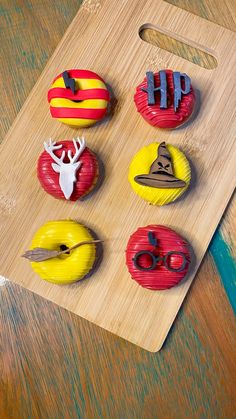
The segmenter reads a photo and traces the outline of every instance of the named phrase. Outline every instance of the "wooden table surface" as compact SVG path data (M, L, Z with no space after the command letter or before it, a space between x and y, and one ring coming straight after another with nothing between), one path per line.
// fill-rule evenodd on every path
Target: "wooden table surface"
M236 418L235 389L236 369L235 362L236 332L234 312L236 308L235 257L232 246L235 235L235 199L232 199L211 244L208 252L185 302L161 352L155 354L147 352L107 332L0 277L1 316L0 323L1 340L0 353L0 418L6 418L140 418ZM77 11L81 1L75 0L0 0L1 65L0 69L1 97L1 115L0 138L3 138L45 65ZM169 2L233 30L236 28L236 2L232 0L169 0ZM85 6L96 11L101 0L85 0ZM3 203L0 195L0 215ZM4 206L13 204L4 202Z

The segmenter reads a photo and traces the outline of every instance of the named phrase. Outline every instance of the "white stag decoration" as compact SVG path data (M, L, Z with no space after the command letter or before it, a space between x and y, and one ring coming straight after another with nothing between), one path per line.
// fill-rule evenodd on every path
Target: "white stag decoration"
M62 144L57 144L50 139L48 143L44 142L44 147L47 153L51 156L55 163L52 163L52 167L55 172L59 174L59 184L62 191L66 199L69 200L72 194L74 188L74 184L76 181L76 174L77 170L81 167L82 162L78 160L84 150L86 146L85 140L82 136L82 139L78 138L77 139L73 139L73 143L75 148L75 152L73 157L70 149L67 154L69 162L63 162L66 154L65 150L63 150L60 158L55 155L54 151L62 148ZM78 149L78 142L80 147Z

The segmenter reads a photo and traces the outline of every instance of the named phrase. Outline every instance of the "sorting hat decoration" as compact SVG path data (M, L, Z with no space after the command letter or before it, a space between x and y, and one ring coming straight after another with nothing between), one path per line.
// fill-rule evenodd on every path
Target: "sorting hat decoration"
M151 166L148 174L143 174L135 176L134 180L141 185L159 188L182 188L186 186L186 182L182 180L175 177L172 164L172 160L169 152L164 141L159 146L157 152L157 159L153 162Z

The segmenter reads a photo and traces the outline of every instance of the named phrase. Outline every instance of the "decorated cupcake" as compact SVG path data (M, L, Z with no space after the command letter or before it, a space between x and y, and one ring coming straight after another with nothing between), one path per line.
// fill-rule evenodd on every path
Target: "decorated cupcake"
M71 141L52 142L52 140L44 143L44 151L39 157L37 170L39 182L45 191L56 198L75 201L85 196L92 191L95 186L96 185L99 173L99 167L97 157L87 146L84 138L78 138Z
M93 268L96 257L96 248L97 244L101 240L94 240L89 230L83 225L71 220L58 220L47 222L38 230L33 238L30 250L26 251L23 256L31 261L31 265L34 271L44 280L57 284L70 284L80 280L86 276Z
M173 129L185 123L189 119L193 112L195 103L195 94L189 77L186 73L174 72L171 70L162 70L156 73L147 72L143 82L137 86L134 99L137 110L148 123L156 127L162 128Z
M50 107L51 116L63 123L75 127L88 127L103 119L106 114L109 101L109 93L104 81L101 77L92 71L86 70L73 69L65 71L57 76L54 80L48 92L48 100Z
M131 162L129 170L129 181L134 191L145 200L154 205L164 205L174 201L178 198L185 192L189 185L191 177L191 171L190 166L186 157L178 148L172 145L166 145L164 141L161 143L153 143L140 149Z
M158 225L147 225L149 226L137 228L139 229L132 234L128 242L126 252L126 263L132 278L141 286L153 290L164 290L175 286L187 276L191 259L189 246L185 240L177 233L173 230L167 227Z

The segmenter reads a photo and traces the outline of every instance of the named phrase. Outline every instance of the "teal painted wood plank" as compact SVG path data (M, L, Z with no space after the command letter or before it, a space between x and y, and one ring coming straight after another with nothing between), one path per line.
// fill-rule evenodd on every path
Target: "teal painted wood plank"
M234 258L233 258L231 246L227 244L218 228L215 233L212 240L209 248L210 252L213 257L218 271L220 275L221 281L224 287L232 307L235 315L236 315L236 262Z

